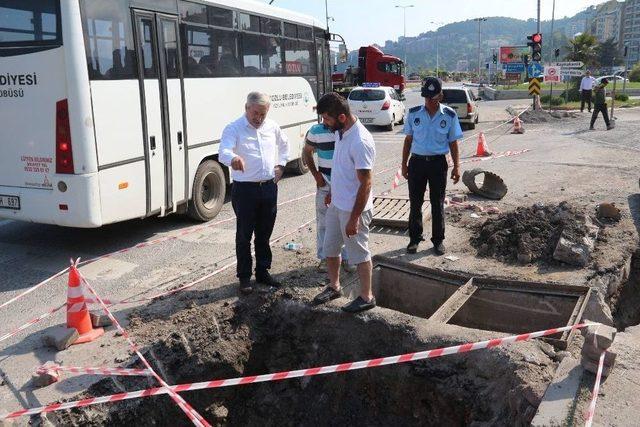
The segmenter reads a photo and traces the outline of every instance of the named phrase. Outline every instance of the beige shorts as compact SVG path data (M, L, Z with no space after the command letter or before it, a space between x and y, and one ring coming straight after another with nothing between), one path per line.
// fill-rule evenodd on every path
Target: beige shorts
M350 264L357 265L371 260L371 254L368 246L370 225L372 218L372 210L365 211L361 214L359 222L358 232L355 236L347 237L345 230L352 212L339 210L332 204L326 212L325 223L326 228L324 237L323 248L323 254L327 257L339 257L343 246L346 250L346 254Z

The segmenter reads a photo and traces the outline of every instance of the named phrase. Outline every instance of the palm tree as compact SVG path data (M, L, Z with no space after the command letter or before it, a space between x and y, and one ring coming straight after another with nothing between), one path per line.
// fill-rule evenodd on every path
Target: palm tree
M565 59L569 61L580 61L584 63L587 68L598 66L598 57L597 46L598 44L596 38L590 34L582 33L573 38L566 47L568 51Z

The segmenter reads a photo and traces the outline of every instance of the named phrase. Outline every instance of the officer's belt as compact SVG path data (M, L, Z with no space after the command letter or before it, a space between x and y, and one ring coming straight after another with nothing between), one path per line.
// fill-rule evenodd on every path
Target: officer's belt
M421 160L430 161L438 160L446 157L444 156L446 155L425 155L413 154L412 152L411 156L412 158L416 158Z

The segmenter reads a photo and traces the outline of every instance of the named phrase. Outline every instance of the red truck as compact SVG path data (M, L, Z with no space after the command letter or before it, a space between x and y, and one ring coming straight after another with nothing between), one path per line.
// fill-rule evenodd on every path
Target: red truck
M353 87L361 85L366 82L371 83L378 83L382 86L386 86L393 87L400 95L404 91L406 84L404 74L404 65L403 61L394 56L384 54L380 49L374 46L364 46L359 48L358 55L358 67L349 66L344 73L332 73L332 80L334 91L347 96Z

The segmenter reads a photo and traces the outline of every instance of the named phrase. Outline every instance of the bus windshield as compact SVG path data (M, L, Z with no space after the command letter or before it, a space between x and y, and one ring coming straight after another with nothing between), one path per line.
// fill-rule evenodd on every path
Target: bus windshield
M51 45L60 44L59 0L0 0L0 47L15 46Z

